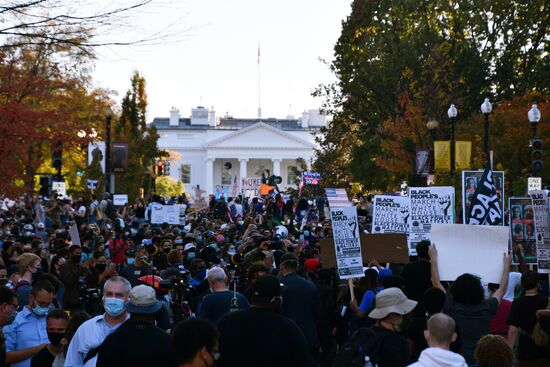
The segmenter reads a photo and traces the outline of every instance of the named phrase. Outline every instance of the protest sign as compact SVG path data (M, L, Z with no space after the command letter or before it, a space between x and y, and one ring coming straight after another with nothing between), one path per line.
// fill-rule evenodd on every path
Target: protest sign
M230 185L216 185L215 188L215 199L217 200L223 197L226 199L229 197L230 187Z
M318 185L320 182L321 177L320 173L307 171L308 172L302 172L302 182L306 185Z
M346 279L362 277L364 276L359 233L359 227L357 217L357 209L354 207L332 209L332 207L330 212L334 239L334 246L337 260L338 274L341 279Z
M178 208L179 214L179 225L184 226L186 221L186 213L187 205L183 204L175 204L174 206Z
M179 225L180 223L180 208L175 205L159 205L151 207L151 224L160 224L165 223Z
M469 215L471 208L472 200L479 183L485 171L462 171L462 196L463 218L463 223L469 223ZM505 208L504 187L504 171L492 171L492 181L495 187L499 203L500 212L503 213Z
M548 197L545 191L541 190L533 190L528 193L532 199L533 207L533 215L535 226L535 237L537 254L538 272L541 273L550 273L550 223L548 203Z
M409 196L411 203L411 216L409 220L409 232L410 254L416 256L416 245L423 240L430 240L430 235L431 225L435 223L443 223L450 224L455 222L454 213L454 187L440 187L432 186L430 187L409 187Z
M382 263L396 263L403 264L409 262L409 254L406 234L388 233L383 234L360 234L361 252L363 263L366 264L373 258ZM337 266L336 262L334 242L332 238L325 238L319 242L321 250L321 261L323 268L334 268Z
M66 182L64 181L52 181L52 191L56 191L58 195L65 196L67 195L66 190Z
M454 281L459 276L465 273L473 274L480 277L484 281L499 284L502 279L504 254L508 252L509 228L502 226L483 226L459 224L433 224L431 230L431 239L437 248L437 262L441 281Z
M537 263L536 249L535 226L533 215L532 197L511 197L509 200L509 219L512 243L514 245L521 245L523 250L522 254L526 263ZM520 261L514 257L514 263Z
M241 187L242 195L245 197L251 198L255 197L259 197L260 195L261 178L259 177L245 177L247 178L242 178L241 183Z
M372 233L407 233L409 224L411 202L409 197L402 196L376 195L373 200L373 210Z
M478 225L504 225L503 205L499 204L499 199L493 179L491 164L489 162L478 184L470 204L470 212L466 213L468 220L465 224Z
M98 180L94 180L88 179L86 182L87 188L93 191L94 190L96 190L98 185Z
M69 236L70 234L72 244L75 245L81 246L81 243L78 228L76 224L77 223L73 223L69 229Z
M120 206L128 204L128 195L126 194L117 194L113 195L113 205L118 206Z
M339 208L343 208L348 207L352 205L348 198L346 190L342 189L326 188L325 191L329 205L330 209Z

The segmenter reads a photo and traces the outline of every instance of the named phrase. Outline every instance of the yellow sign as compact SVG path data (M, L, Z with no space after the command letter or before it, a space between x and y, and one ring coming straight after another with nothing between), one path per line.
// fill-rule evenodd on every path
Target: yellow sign
M435 171L441 171L450 170L450 141L435 141L434 143Z
M470 160L471 162L471 157L472 141L456 141L455 146L455 154L456 170L462 170L471 169Z

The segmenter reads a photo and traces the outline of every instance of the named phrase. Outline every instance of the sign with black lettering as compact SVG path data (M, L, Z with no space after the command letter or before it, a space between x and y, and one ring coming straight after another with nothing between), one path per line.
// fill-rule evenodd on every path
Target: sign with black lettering
M373 202L373 212L372 233L407 233L410 221L410 198L406 196L375 195Z
M352 206L350 207L338 208L330 210L331 217L338 274L341 279L357 278L364 276L360 242L359 227L357 217L357 208Z

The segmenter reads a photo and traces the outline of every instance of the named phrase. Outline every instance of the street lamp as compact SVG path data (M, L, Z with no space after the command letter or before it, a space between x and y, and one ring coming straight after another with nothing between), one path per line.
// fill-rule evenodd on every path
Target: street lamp
M492 105L487 97L485 99L481 106L481 111L485 118L484 123L484 143L483 145L484 149L484 153L486 157L487 163L490 159L489 152L489 116L492 111Z
M106 138L105 145L105 184L106 192L110 194L111 188L111 182L110 161L111 139L111 129L112 111L109 106L106 111L105 134Z
M528 112L528 119L531 125L532 136L532 140L536 138L536 133L537 125L541 118L541 114L539 108L538 110L537 104L532 104L531 108Z
M451 104L447 112L449 118L451 123L451 148L450 155L451 163L450 161L451 174L454 175L455 171L455 126L457 114L457 110L454 104Z
M428 121L426 125L428 129L430 132L432 144L431 154L432 168L431 172L432 174L435 170L435 150L436 130L439 125L438 121L434 119L432 119Z

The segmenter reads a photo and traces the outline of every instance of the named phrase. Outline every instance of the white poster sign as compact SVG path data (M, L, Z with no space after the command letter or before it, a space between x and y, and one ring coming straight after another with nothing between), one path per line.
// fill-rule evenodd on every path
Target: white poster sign
M178 225L184 226L185 225L186 217L186 213L187 205L183 204L175 204L177 205L173 205L178 208L179 212L179 221Z
M411 255L416 255L416 244L423 240L430 240L431 225L437 223L451 224L455 222L454 212L455 202L454 197L455 193L453 187L409 187L409 197L411 201L411 213L409 229L409 235L410 251Z
M360 242L359 227L357 217L357 211L356 207L343 207L330 210L333 232L336 257L339 277L342 279L356 278L364 276Z
M372 233L407 233L409 224L410 212L410 198L405 196L375 195L373 202L373 210Z
M259 177L246 177L241 179L241 187L242 195L245 197L251 198L255 197L259 197L260 195L261 178Z
M550 225L548 196L544 190L533 190L528 193L532 197L533 207L533 215L535 227L535 239L537 252L538 272L541 273L550 273Z
M113 196L113 205L117 206L121 206L129 204L128 203L128 195L126 194L116 194L114 195Z
M504 226L486 226L455 224L433 224L431 228L431 240L436 246L438 255L437 262L441 281L454 281L459 276L465 273L469 273L478 276L485 282L500 283L503 271L503 264L504 254L508 252L509 228Z
M66 193L66 182L62 181L52 181L52 191L56 191L58 195L64 196L68 195Z
M528 192L530 191L537 190L541 190L542 188L542 178L540 177L528 177Z
M151 224L160 224L165 223L179 225L180 221L180 207L173 205L159 205L151 207Z

